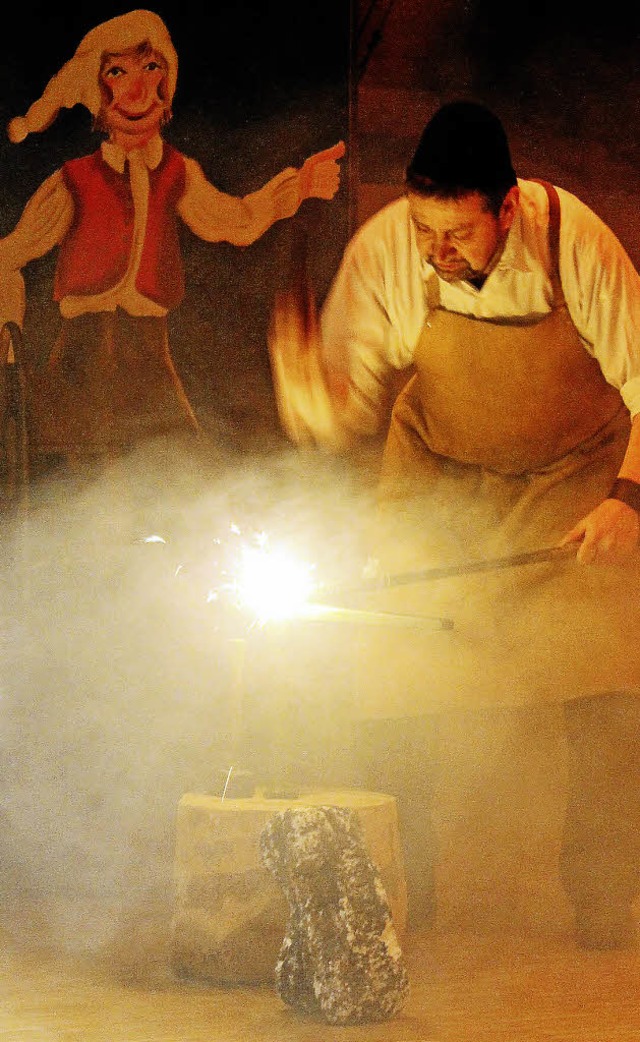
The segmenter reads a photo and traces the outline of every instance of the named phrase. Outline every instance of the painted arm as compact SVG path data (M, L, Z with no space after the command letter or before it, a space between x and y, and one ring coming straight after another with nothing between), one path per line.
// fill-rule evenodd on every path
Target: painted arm
M25 288L22 270L27 263L43 256L62 241L73 220L73 201L63 182L62 173L58 171L49 177L34 194L27 204L13 232L0 241L0 325L12 320L22 329L26 304Z
M340 169L337 161L344 155L345 147L342 142L332 148L316 154L305 161L301 169L287 168L278 174L257 191L240 198L221 192L208 182L199 164L190 158L186 160L187 183L185 192L178 206L178 211L186 224L199 237L208 242L227 242L240 246L250 245L263 235L276 221L293 216L304 199L314 197L328 200L333 198L339 187Z

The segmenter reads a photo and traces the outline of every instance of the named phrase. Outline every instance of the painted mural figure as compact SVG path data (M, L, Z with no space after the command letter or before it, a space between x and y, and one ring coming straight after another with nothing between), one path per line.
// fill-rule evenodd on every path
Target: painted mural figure
M70 456L112 454L148 436L199 427L172 361L167 338L167 314L179 304L184 294L184 276L178 236L181 221L202 240L249 246L280 219L291 217L306 197L333 198L338 188L342 143L310 158L300 169L286 168L256 191L240 199L220 192L208 182L199 164L162 139L162 128L170 120L179 60L163 20L151 11L135 10L102 23L86 34L75 52L24 115L11 120L7 133L14 144L50 126L62 108L83 104L94 116L94 125L106 138L95 153L66 162L33 194L13 232L0 241L0 324L12 320L22 329L26 303L22 267L58 247L54 292L63 322L46 367L30 374L31 440L36 451Z

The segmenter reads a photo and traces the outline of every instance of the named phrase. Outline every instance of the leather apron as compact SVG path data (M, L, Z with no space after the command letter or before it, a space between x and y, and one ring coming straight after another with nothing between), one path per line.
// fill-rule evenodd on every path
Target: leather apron
M549 237L554 297L552 311L538 320L486 320L446 311L433 302L415 354L415 372L394 406L382 463L379 510L375 524L375 548L382 570L390 575L446 565L457 565L556 545L575 523L606 497L629 444L630 417L618 391L606 382L597 362L585 349L570 318L559 278L559 202L554 188L545 183L550 205ZM446 707L471 708L559 701L617 690L640 691L640 553L620 566L581 566L571 558L394 587L358 596L358 608L452 620L452 631L424 627L377 629L361 633L356 716L387 717L414 715Z

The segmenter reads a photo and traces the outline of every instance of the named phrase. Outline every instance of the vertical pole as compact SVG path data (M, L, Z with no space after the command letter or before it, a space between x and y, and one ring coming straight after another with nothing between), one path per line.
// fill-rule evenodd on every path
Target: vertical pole
M2 439L5 458L6 474L3 497L11 507L24 514L28 507L29 475L29 453L26 408L26 380L22 333L15 322L9 321L3 325L0 335L0 364L3 368L3 378L2 383L4 400L2 404Z
M245 675L246 653L246 638L230 638L228 642L230 654L231 676L230 693L232 710L231 719L231 764L237 769L240 754L245 722Z
M221 796L222 801L227 796L232 780L237 783L240 765L245 727L245 675L246 653L246 638L229 638L227 642L230 666L230 699L231 711L229 764Z
M348 57L348 147L347 158L348 180L348 238L352 237L357 227L358 201L359 166L357 135L358 111L358 29L360 0L350 0L349 52Z

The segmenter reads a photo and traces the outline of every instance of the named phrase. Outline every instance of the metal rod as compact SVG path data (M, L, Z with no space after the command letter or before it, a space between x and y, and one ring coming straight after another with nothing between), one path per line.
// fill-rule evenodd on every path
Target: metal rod
M442 566L391 574L386 574L366 580L355 586L338 586L318 591L318 599L324 601L329 597L333 598L348 594L363 593L405 585L417 584L447 578L482 572L491 572L509 568L564 559L576 554L577 544L569 543L563 545L512 554L497 558L465 562L460 564Z
M278 623L271 623L272 626L305 623L348 623L365 626L420 628L430 630L450 630L454 628L453 620L445 617L436 617L413 614L361 610L321 603L307 605L293 620L285 620Z
M224 801L229 784L234 767L235 766L231 765L226 776L223 791L221 797L221 802Z

